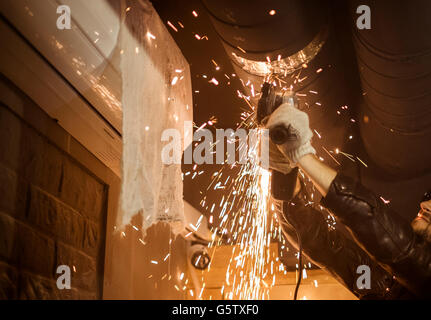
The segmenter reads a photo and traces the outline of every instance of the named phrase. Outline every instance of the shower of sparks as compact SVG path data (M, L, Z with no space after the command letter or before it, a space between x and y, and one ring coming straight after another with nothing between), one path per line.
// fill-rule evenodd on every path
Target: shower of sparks
M255 145L248 144L248 156L249 161L245 164L236 163L232 165L225 164L220 170L212 174L212 179L206 191L222 189L223 193L222 198L210 204L206 202L206 194L200 204L215 214L210 216L209 221L212 226L216 214L218 223L213 230L213 240L208 247L216 247L223 244L232 245L232 253L229 261L221 294L228 299L268 299L270 289L275 282L275 271L274 260L269 251L271 240L278 238L280 229L275 217L270 214L270 172L262 168L257 161L260 145L258 139ZM254 119L254 108L244 111L241 115L242 122L237 126L249 129L257 128ZM246 147L240 141L236 151ZM236 139L228 139L228 143L236 143ZM205 127L205 123L197 129ZM277 269L282 265L279 261ZM198 296L203 296L201 291ZM195 166L192 170L198 170Z
M228 238L227 242L233 244L233 249L226 274L225 287L231 287L232 291L226 294L229 299L267 299L269 286L264 281L265 275L271 273L269 261L269 247L272 233L268 227L269 189L270 173L251 160L241 167L237 176L223 176L223 169L218 172L211 183L214 189L225 187L226 193L218 204L221 209L219 217L221 221L218 227L218 233ZM258 153L258 145L250 147L249 153ZM210 246L217 245L216 237ZM245 147L240 145L238 149ZM213 230L216 235L217 230Z

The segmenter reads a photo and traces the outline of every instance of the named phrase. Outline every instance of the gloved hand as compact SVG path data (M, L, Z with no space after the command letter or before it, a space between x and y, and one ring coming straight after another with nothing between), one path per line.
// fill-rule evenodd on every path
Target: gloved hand
M274 144L269 138L269 168L275 170L284 174L287 174L291 172L291 171L294 167L289 160L279 149L276 144Z
M272 163L273 165L272 169L285 173L286 173L286 166L292 167L296 166L299 159L306 154L315 154L316 152L311 143L311 139L313 134L309 126L309 120L308 116L305 112L301 111L291 104L287 103L283 103L270 116L266 124L266 128L270 130L279 125L284 125L290 133L290 138L285 143L278 145L271 142L269 146L270 148L270 168ZM285 160L282 160L283 155Z

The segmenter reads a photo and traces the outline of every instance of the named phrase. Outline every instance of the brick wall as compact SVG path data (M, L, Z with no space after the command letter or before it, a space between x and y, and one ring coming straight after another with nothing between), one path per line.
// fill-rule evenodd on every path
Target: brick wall
M93 299L102 297L104 254L108 186L86 168L68 151L71 143L78 143L18 89L0 74L0 299ZM56 285L57 276L56 271L58 265L69 265L72 271L71 290L59 290Z

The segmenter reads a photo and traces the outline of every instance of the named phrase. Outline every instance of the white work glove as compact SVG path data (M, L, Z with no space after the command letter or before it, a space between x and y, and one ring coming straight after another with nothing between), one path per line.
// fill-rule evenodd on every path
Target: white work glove
M279 125L283 125L289 130L293 137L284 143L285 144L277 145L270 141L270 149L269 153L270 157L270 167L275 170L285 173L289 173L287 167L291 168L297 165L298 160L306 154L315 154L316 152L311 143L311 139L313 134L309 126L309 120L308 116L305 112L301 111L291 104L287 103L283 103L270 116L266 124L266 128L270 129Z
M288 174L293 168L294 167L284 154L280 151L276 144L274 144L269 138L269 168L275 170L284 174Z

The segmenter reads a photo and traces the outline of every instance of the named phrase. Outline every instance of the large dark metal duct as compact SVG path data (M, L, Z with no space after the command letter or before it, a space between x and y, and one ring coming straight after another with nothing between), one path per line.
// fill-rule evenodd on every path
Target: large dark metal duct
M234 67L237 74L243 82L247 94L252 100L257 100L258 96L253 97L253 91L259 92L264 76L259 70L254 69L254 62L266 63L268 60L273 63L286 61L292 68L288 70L282 68L277 75L282 81L276 81L278 88L291 86L299 95L301 105L305 107L310 117L311 126L322 136L316 134L314 139L318 154L327 159L330 158L322 148L334 149L342 146L346 136L346 124L350 123L346 111L337 115L337 110L346 103L344 84L338 65L335 39L328 21L328 7L326 1L280 0L259 1L255 0L202 0L204 5ZM275 11L274 15L269 14L271 10Z
M364 100L361 109L360 129L365 148L372 160L383 169L395 175L408 177L421 174L431 169L431 18L431 1L427 0L401 1L397 0L361 1L352 0L351 5L353 23L357 20L356 7L365 4L371 8L371 30L358 30L355 25L353 34L363 91Z
M252 0L203 0L203 4L207 8L215 28L227 49L251 60L265 61L267 56L273 60L280 54L285 57L297 52L304 48L315 36L319 31L326 18L326 14L321 14L321 10L314 10L321 7L321 1L307 1L295 0L291 1L281 0L258 1ZM274 16L268 13L274 9Z

